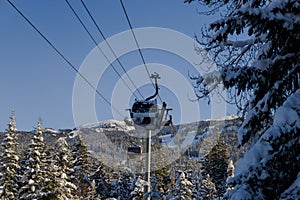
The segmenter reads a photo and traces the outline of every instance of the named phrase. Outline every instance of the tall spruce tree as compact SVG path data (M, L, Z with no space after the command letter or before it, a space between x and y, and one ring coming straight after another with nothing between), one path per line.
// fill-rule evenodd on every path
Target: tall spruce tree
M198 96L208 96L211 89L221 82L232 96L245 118L238 134L239 144L250 146L244 156L238 163L235 169L235 176L231 182L233 189L227 194L230 199L268 199L293 198L293 194L300 194L300 188L295 186L299 182L300 156L300 147L299 143L300 133L300 91L299 87L300 81L300 5L298 0L198 0L212 9L205 14L214 14L221 11L219 19L209 25L208 29L204 30L202 40L198 36L197 41L205 47L196 49L202 54L206 49L219 67L220 76L203 76L195 77L198 88ZM194 0L186 0L187 3Z
M109 192L110 180L110 176L111 170L100 161L97 162L95 166L97 166L97 168L94 173L91 177L92 181L96 182L95 183L96 197L97 195L98 194L101 198L105 199L110 196L109 195L110 191Z
M154 195L159 196L163 199L165 199L167 194L175 187L174 181L171 176L170 173L171 170L170 167L169 155L170 153L167 148L163 147L162 146L158 153L153 156L152 159L153 160L151 164L154 165L156 170L154 171L153 172L151 184L152 189L151 190L151 195Z
M91 186L91 182L89 177L91 172L91 164L90 155L88 151L88 149L80 135L77 138L72 151L74 161L73 166L74 174L73 178L72 183L76 185L77 189L78 190L75 190L73 195L78 197L81 198L85 198L88 194L90 192Z
M67 200L76 198L72 195L72 191L73 191L78 188L72 183L71 184L71 179L74 171L72 167L73 167L73 159L71 150L68 144L65 139L66 138L61 137L56 141L55 145L55 149L54 153L53 160L50 164L51 169L52 173L52 177L50 177L50 181L51 181L48 185L49 190L53 191L51 195L48 195L53 199L63 199Z
M119 190L120 188L119 198L122 199L128 199L130 198L130 194L134 189L134 176L131 172L127 170L123 170L121 173L121 181L120 179L121 184Z
M176 173L177 178L175 182L176 186L176 188L171 191L170 192L167 197L167 199L178 200L189 200L196 199L198 195L195 194L195 190L194 186L191 181L190 182L187 178L187 173L183 171L179 170Z
M23 159L21 163L23 168L22 171L23 175L19 182L22 186L19 191L19 195L18 199L40 199L47 195L47 191L44 191L44 185L48 178L47 175L47 169L45 164L46 162L45 157L46 159L46 150L47 148L43 138L43 134L41 124L41 120L39 120L35 133L27 151L26 151Z
M199 190L199 199L204 200L208 200L221 199L216 197L218 197L218 193L216 189L215 184L213 183L211 178L209 174L206 174L200 181L200 186L198 190Z
M19 177L17 172L21 169L20 168L18 161L19 161L19 157L17 155L16 148L18 144L17 142L16 131L17 131L16 126L14 111L12 111L12 113L10 117L10 121L8 125L8 129L5 131L5 135L2 143L3 149L0 160L0 172L1 170L0 187L1 185L3 191L0 197L3 200L7 200L16 199L18 190L19 189L18 182Z
M211 179L215 185L216 188L218 193L218 196L222 197L226 191L227 168L228 164L229 154L228 149L228 145L225 141L223 137L220 137L217 143L212 149L209 153L209 154L205 156L205 161L204 166L205 172L204 170L204 175L209 174Z
M130 199L130 195L131 193L134 189L134 182L135 184L134 176L130 171L126 170L122 171L116 172L114 172L114 178L115 178L112 182L111 180L110 189L110 196L119 199Z
M44 176L43 186L41 190L42 195L43 193L43 198L41 198L46 200L51 199L56 200L60 199L57 194L57 188L59 188L60 187L59 182L59 180L56 174L60 172L59 171L58 166L54 165L56 164L56 161L54 159L54 154L57 152L51 147L47 147L47 150L45 154L44 161L44 167L45 171L43 176Z

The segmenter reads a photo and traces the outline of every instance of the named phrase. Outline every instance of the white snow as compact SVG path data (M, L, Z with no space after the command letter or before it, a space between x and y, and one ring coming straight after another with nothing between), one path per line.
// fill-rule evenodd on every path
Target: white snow
M67 179L68 178L66 174L67 173L62 173L61 176L62 179Z
M300 107L300 90L297 91L295 95L296 95L296 98L292 98L285 102L283 106L279 108L277 112L276 113L274 120L274 125L277 126L286 126L286 124L292 125L293 124L298 121L298 124L299 122L299 118L298 113L293 109L297 108L299 109ZM297 125L300 126L299 124ZM299 112L299 110L297 111Z
M248 192L246 187L245 186L241 188L236 191L235 192L231 197L231 200L252 200L253 198L253 196Z
M269 154L268 151L272 149L269 143L264 141L271 137L277 138L281 132L277 129L281 127L291 128L286 126L288 126L293 124L294 128L300 128L300 120L299 116L300 110L300 88L293 95L289 97L283 105L279 108L275 114L274 121L272 127L267 130L260 139L245 155L239 162L236 168L235 174L239 174L243 172L248 170L251 165L256 165L264 158Z
M188 133L183 141L180 146L181 148L185 148L191 145L192 144L196 134L196 131L193 131Z
M271 147L267 143L260 140L250 149L250 150L246 152L245 156L239 160L237 165L235 169L235 176L242 173L247 173L248 169L249 171L250 166L257 165L260 161L263 158L268 155L268 149L269 151Z
M281 107L277 110L275 114L273 123L271 127L266 131L254 145L252 148L245 153L244 157L239 160L237 165L235 169L235 176L244 175L248 176L250 167L259 168L273 157L271 153L272 147L268 141L269 140L277 140L284 134L288 133L293 132L300 129L300 88L295 93L288 98ZM244 199L252 199L247 197L247 195L251 195L242 188L247 187L243 183L242 187L235 190L231 199L240 199L241 196ZM295 185L290 186L290 190L295 190L297 184L298 186L300 182L299 178L295 181ZM263 169L259 178L264 180L268 175Z
M183 149L191 145L196 143L200 138L196 137L196 131L191 131L187 133L184 139L181 143L182 144L176 144L176 142L174 140L175 136L171 134L164 135L159 137L161 140L162 145L166 145L168 147L172 147L179 146Z
M235 41L227 40L227 44L229 45L233 45L232 46L237 48L239 47L242 47L253 44L255 41L252 37L251 39L249 39L241 41Z
M60 132L51 128L46 128L42 130L44 131L42 132L47 132L55 134L61 133Z
M161 140L162 145L171 146L171 142L173 141L174 135L170 134L166 134L168 135L159 136L159 137ZM175 146L174 142L173 143Z
M30 185L34 184L34 182L31 178L28 183Z
M192 145L192 146L197 144L199 141L204 139L205 138L205 134L201 134L203 135L199 135L195 136L195 137L191 145Z
M79 132L75 130L73 131L71 131L68 135L69 138L74 138L79 135Z
M94 129L98 132L102 132L104 130L112 131L117 130L127 131L131 131L135 129L134 126L128 126L125 121L121 121L110 119L112 120L108 120L96 122L85 124L79 127L79 129L82 128L89 128Z

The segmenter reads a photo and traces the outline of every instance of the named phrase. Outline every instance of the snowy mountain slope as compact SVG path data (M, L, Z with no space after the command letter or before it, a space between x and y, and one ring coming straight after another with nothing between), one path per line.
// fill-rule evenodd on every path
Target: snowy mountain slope
M126 121L110 120L104 120L106 121L101 121L87 124L80 126L79 129L86 128L95 129L99 131L97 132L106 131L120 131L129 132L134 130L134 128L133 126L129 126L124 122Z
M157 134L153 134L152 141L153 154L157 154L158 157L161 153L162 149L168 149L170 160L174 160L179 156L186 153L187 151L192 152L195 159L200 160L208 153L209 153L216 143L221 135L227 135L228 139L236 138L236 132L241 120L236 117L231 117L230 119L208 120L179 125L173 127L163 127ZM140 163L140 156L133 156L128 154L127 150L129 146L140 146L144 152L145 141L144 136L137 135L133 126L130 126L123 121L111 120L108 120L99 122L87 124L79 127L77 131L73 131L70 135L70 138L80 135L88 146L92 154L99 159L102 159L108 166L131 168L131 165Z
M123 121L109 120L86 124L74 130L66 129L56 130L49 128L43 130L44 132L43 136L45 141L51 146L53 146L56 140L61 137L66 137L71 146L78 136L81 136L92 154L99 160L105 160L107 166L125 167L129 168L136 163L140 163L140 157L133 156L129 156L127 151L129 146L141 146L143 153L144 149L145 140L139 136L135 134L134 127L128 125ZM209 120L191 123L187 124L177 125L173 128L169 127L165 127L158 133L152 137L152 144L153 152L160 156L160 149L169 149L170 159L176 159L179 155L183 154L187 151L194 152L193 157L199 160L199 156L204 156L200 153L205 149L203 145L208 142L207 138L211 138L212 134L222 131L226 132L235 131L240 122L232 120L219 120L209 121ZM18 132L19 144L18 150L21 154L26 149L33 136L33 132ZM0 140L3 136L0 132ZM216 138L220 137L218 134ZM207 149L210 150L212 146Z

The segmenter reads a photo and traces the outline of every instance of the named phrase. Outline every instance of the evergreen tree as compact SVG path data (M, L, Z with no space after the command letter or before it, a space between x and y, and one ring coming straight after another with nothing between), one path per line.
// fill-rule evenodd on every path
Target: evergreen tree
M126 170L124 171L114 172L114 178L111 182L110 187L110 197L114 197L118 199L130 199L130 195L133 190L134 190L134 184L135 182L132 173Z
M229 190L235 189L233 188L228 184L230 181L234 176L234 168L235 168L232 160L230 160L227 168L227 173L226 188L226 192L231 191Z
M91 184L89 177L91 170L90 153L89 155L88 149L80 135L77 138L72 152L74 161L73 166L74 174L73 178L72 183L76 185L77 189L74 193L73 195L77 196L80 198L86 198L86 197L90 191L91 187L90 188Z
M239 144L249 146L244 158L240 159L235 169L235 176L230 183L234 189L227 194L232 199L278 199L283 193L288 199L288 193L295 190L288 190L296 183L299 170L300 148L299 142L300 134L300 91L299 87L300 81L300 66L299 62L300 50L300 8L298 0L246 0L242 1L234 0L199 0L212 8L211 13L222 12L222 18L210 24L209 28L203 32L203 39L196 38L209 52L218 66L220 76L195 77L198 85L198 96L208 96L211 89L221 82L233 97L245 119L238 132ZM199 53L203 53L203 49L198 47ZM185 0L189 2L194 0Z
M174 181L171 176L170 173L169 155L170 153L167 148L161 147L160 151L152 157L152 163L150 164L154 165L155 170L152 175L151 186L151 196L155 195L160 197L163 199L165 199L170 190L174 189L175 186Z
M184 171L178 170L177 173L177 179L175 183L176 184L176 188L170 192L170 193L167 197L167 199L178 200L187 200L196 199L196 198L193 185L192 182L187 179L187 175Z
M55 162L53 154L55 154L56 153L53 148L49 147L48 147L45 155L44 164L45 165L44 168L45 170L44 175L44 179L42 184L43 186L41 190L41 193L44 195L39 199L48 200L59 200L58 195L56 195L56 189L60 187L59 182L59 178L58 180L57 174L59 171L58 166L54 165L57 163Z
M109 173L111 173L111 170L105 166L104 165L101 161L97 164L98 168L94 171L96 172L91 176L91 180L95 182L96 197L98 194L101 198L105 199L109 197L109 193L110 179Z
M72 191L76 190L76 186L70 181L72 174L74 171L72 168L73 164L72 162L73 160L72 153L69 146L63 136L56 141L55 148L53 160L50 164L51 168L51 174L53 175L50 179L49 183L46 185L48 186L47 190L50 191L54 191L49 195L53 199L74 199L74 196L72 196Z
M46 159L46 151L47 147L43 139L43 134L41 124L41 120L39 120L36 131L29 145L29 149L25 153L22 163L24 168L22 169L23 175L20 180L20 184L23 185L19 191L19 199L39 199L46 195L44 188L44 184L46 180L50 177L47 177L47 169L45 164L46 162L45 157Z
M204 171L205 174L209 174L212 176L210 176L215 185L216 188L220 197L226 192L226 188L227 170L229 155L228 150L228 146L224 140L223 137L220 137L217 143L213 148L208 155L205 156Z
M130 194L134 189L134 178L132 173L126 170L125 170L121 172L121 184L119 188L120 193L119 194L119 198L122 199L130 199Z
M215 185L212 181L209 174L207 174L204 179L201 179L200 187L199 192L200 193L199 195L201 200L210 200L217 199L217 191Z
M92 200L96 200L101 199L100 195L97 193L96 188L96 184L95 180L92 180L91 183L89 190L90 191L87 197L87 199Z
M14 199L17 197L18 187L18 179L19 177L17 173L20 169L19 162L18 164L19 159L17 155L16 148L18 144L17 142L16 131L17 131L16 126L14 111L12 111L12 115L10 117L10 123L8 124L8 128L5 132L5 135L2 143L3 149L3 151L0 159L0 172L1 170L0 187L1 185L3 191L0 197L3 200L7 200Z
M151 182L152 186L151 192L151 196L158 196L162 199L166 199L166 195L175 187L174 181L170 175L170 166L165 166L153 172L153 177Z
M135 183L135 185L134 189L131 193L130 195L131 195L132 200L139 200L144 199L144 188L148 183L139 176Z

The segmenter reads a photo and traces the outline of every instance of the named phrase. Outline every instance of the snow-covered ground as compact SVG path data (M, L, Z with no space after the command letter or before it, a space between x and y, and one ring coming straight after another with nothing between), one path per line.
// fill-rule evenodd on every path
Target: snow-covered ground
M193 131L188 133L183 141L180 145L181 148L185 148L191 145L195 139L196 133L196 131Z
M162 145L169 147L173 147L178 146L182 149L187 148L187 147L195 145L201 138L205 137L205 135L200 135L196 136L197 134L197 132L195 131L191 131L187 133L183 140L180 144L175 144L177 143L173 140L177 137L172 134L170 134L159 136L160 140Z
M174 135L172 134L169 134L160 136L159 137L161 141L162 145L170 146L174 146L175 145L174 140Z

